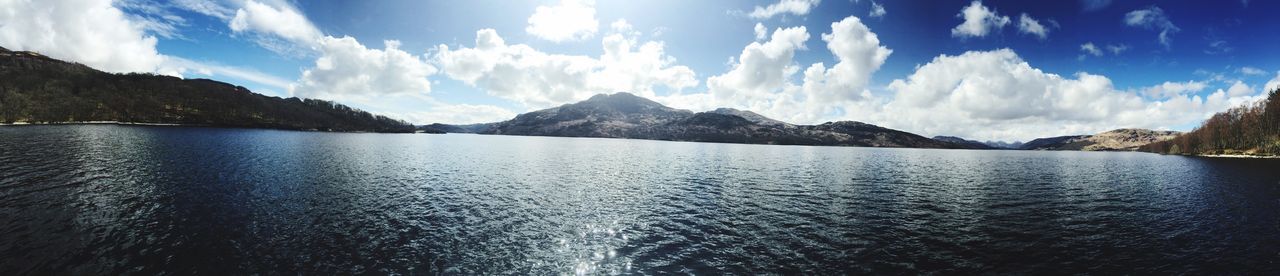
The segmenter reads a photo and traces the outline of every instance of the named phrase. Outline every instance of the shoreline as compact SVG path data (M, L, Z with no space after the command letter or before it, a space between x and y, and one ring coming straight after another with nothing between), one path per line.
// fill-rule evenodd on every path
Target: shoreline
M1216 158L1225 158L1248 159L1280 159L1280 156L1270 155L1258 155L1236 154L1197 154L1199 155L1192 155L1197 157Z
M205 124L160 123L122 122L118 121L77 121L73 122L60 122L38 123L23 122L5 123L0 123L0 127L46 126L77 125L107 125L130 126L181 127L208 128L248 129L288 131L331 133L368 133L391 134L417 134L414 132L389 132L367 131L363 130L357 131L332 131L313 129L303 129L272 127L239 126L227 125Z
M100 125L107 124L122 125L145 126L203 126L205 125L169 123L143 123L131 122L109 121L75 121L73 122L60 122L38 123L23 122L5 123L0 123L0 126L28 126L51 125Z

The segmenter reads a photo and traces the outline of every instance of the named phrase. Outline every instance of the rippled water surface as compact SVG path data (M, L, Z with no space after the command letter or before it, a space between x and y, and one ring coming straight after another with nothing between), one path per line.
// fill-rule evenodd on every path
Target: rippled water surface
M349 134L206 128L100 126L33 126L0 128L0 274L235 274L258 273L486 274L779 273L998 273L1053 274L1080 272L1156 274L1175 273L1218 273L1275 274L1280 271L1280 164L1273 160L1206 159L1136 153L1049 152L895 149L715 144L632 140L462 135Z

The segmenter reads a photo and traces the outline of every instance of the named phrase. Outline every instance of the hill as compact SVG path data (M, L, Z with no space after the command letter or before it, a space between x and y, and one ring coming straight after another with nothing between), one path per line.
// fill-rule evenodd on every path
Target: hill
M1136 150L1141 146L1154 142L1162 141L1171 139L1179 133L1175 131L1162 131L1142 129L1118 129L1091 135L1063 136L1035 139L1024 144L1019 148L1026 150L1071 150L1094 151L1131 151Z
M102 121L284 129L300 130L389 132L413 132L413 126L405 122L368 113L334 102L310 99L270 97L254 93L243 87L205 79L188 79L148 74L115 74L103 72L80 64L57 60L33 52L15 51L0 48L0 96L0 123L28 123L33 124Z
M964 139L959 137L949 136L936 136L931 139L940 141L952 143L963 146L968 149L998 149L998 147L995 147L982 142Z

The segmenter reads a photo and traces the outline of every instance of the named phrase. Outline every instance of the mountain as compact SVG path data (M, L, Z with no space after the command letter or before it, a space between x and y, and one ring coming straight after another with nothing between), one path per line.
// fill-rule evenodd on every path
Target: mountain
M994 147L982 142L964 139L959 137L949 136L936 136L932 138L932 139L944 142L947 142L963 146L968 149L997 149L997 147Z
M1013 142L995 141L987 141L982 143L989 146L994 148L1003 149L1019 149L1025 143L1018 141Z
M671 108L650 100L627 93L619 93L610 95L601 94L584 101L518 115L514 119L493 124L493 128L478 132L491 134L549 136L582 137L606 137L651 139L658 135L656 128L692 116L693 112Z
M473 124L465 125L453 125L437 123L419 126L417 128L420 132L430 133L436 133L440 134L447 133L477 133L485 131L493 127L492 123Z
M1175 131L1161 131L1142 129L1117 129L1093 135L1086 135L1064 136L1036 139L1023 144L1020 149L1029 150L1072 150L1095 151L1133 151L1144 145L1155 142L1169 140L1179 134Z
M99 71L84 65L57 60L32 52L0 49L0 123L66 123L96 121L114 121L118 122L180 124L215 126L334 131L413 132L413 126L405 122L375 115L333 102L309 99L271 97L254 93L243 87L205 79L188 79L148 74L115 74Z
M818 125L795 125L768 118L753 112L726 108L697 113L668 107L656 102L624 92L596 95L584 101L521 114L508 121L468 126L433 124L433 129L468 133L516 135L579 137L598 137L687 141L764 144L940 148L966 148L961 145L935 140L905 132L853 121L830 122Z
M754 112L729 108L719 108L709 112L711 113L727 115L733 115L741 117L751 122L762 125L786 126L790 124L763 116Z
M1280 87L1269 92L1268 97L1264 100L1244 105L1216 114L1192 131L1178 136L1170 140L1152 143L1141 147L1142 151L1170 154L1203 155L1240 155L1263 156L1280 156Z

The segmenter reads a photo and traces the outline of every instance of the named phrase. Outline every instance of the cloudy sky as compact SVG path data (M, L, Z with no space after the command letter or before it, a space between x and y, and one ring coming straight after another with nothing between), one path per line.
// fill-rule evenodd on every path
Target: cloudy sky
M1278 1L1110 1L889 0L647 1L477 1L95 0L0 0L0 47L28 50L114 72L144 72L227 81L266 95L328 99L417 123L472 123L505 120L516 114L582 100L598 93L628 91L676 107L699 111L728 107L751 110L784 121L808 124L839 120L856 120L926 135L951 135L983 140L1025 141L1036 137L1091 133L1124 127L1187 130L1215 112L1262 98L1264 91L1280 86Z

